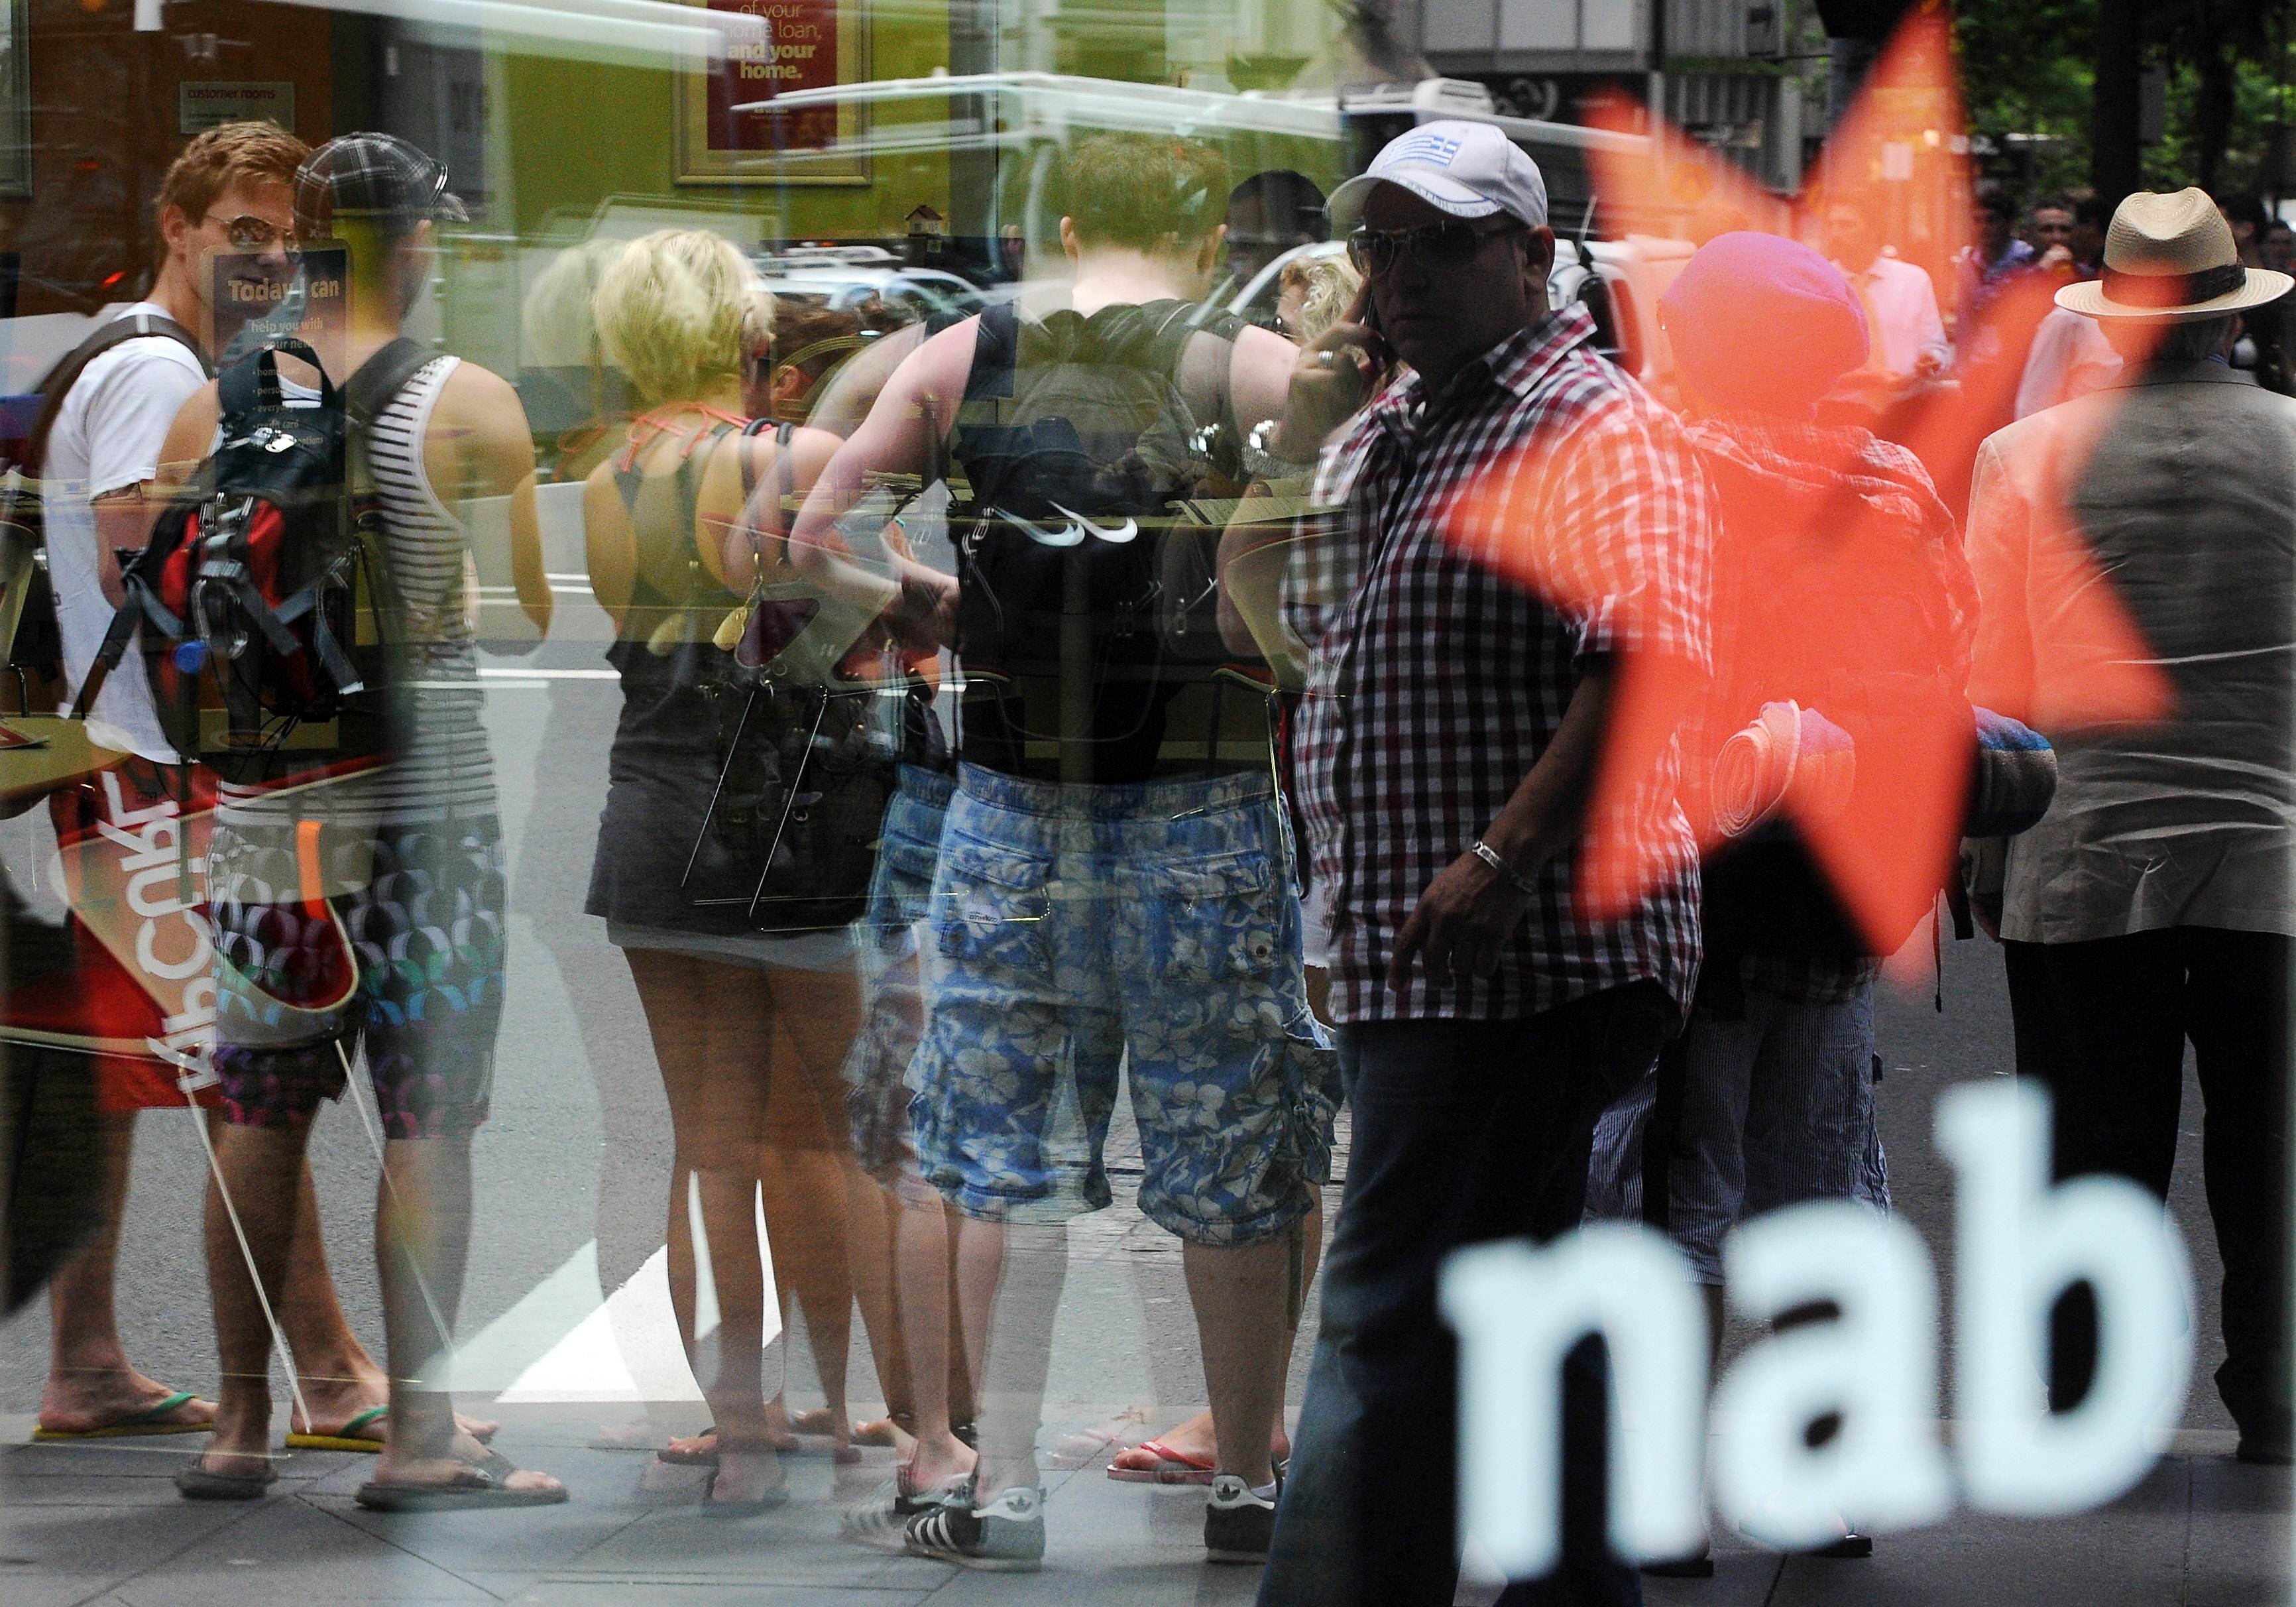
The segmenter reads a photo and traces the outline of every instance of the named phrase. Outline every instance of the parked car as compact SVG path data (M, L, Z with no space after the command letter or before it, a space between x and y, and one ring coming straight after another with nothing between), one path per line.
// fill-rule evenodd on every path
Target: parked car
M966 279L946 270L908 265L882 247L855 245L794 248L762 257L758 263L776 298L815 301L840 309L873 298L922 317L937 314L972 315L988 304L981 292Z

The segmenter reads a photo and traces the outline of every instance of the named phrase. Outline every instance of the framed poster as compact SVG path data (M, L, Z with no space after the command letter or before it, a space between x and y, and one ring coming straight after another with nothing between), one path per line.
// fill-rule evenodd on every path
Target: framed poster
M29 63L29 0L0 0L0 197L23 199L32 196L32 160Z
M860 147L868 126L867 107L854 101L785 113L735 109L770 101L777 92L830 89L869 81L868 34L865 0L688 0L719 12L760 18L767 29L767 39L732 45L722 63L689 60L676 75L677 180L680 184L865 184L870 178L869 158Z

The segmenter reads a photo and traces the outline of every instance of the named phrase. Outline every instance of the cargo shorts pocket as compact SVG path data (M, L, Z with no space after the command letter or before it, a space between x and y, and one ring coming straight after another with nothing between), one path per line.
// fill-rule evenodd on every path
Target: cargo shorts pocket
M870 941L882 950L906 948L911 928L928 914L939 846L889 832L880 841L879 860L871 890L865 928Z
M972 967L993 967L1019 972L1041 972L1050 969L1051 858L1023 856L953 833L942 841L929 921L934 948L945 958Z
M1335 1125L1343 1089L1336 1050L1323 1040L1324 1034L1311 1017L1302 1017L1287 1029L1281 1051L1283 1117L1278 1142L1278 1155L1300 1181L1316 1187L1329 1183Z
M1249 850L1180 863L1139 868L1126 878L1136 888L1138 916L1145 922L1147 956L1160 977L1182 985L1210 986L1270 977L1283 956L1281 896L1274 858L1261 850Z

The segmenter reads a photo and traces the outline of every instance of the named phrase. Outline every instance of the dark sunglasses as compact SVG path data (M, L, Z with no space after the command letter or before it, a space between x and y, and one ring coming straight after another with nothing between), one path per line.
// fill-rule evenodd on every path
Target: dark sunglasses
M1484 233L1467 223L1455 220L1410 230L1380 232L1359 226L1349 234L1347 246L1349 260L1360 273L1382 274L1393 266L1398 252L1406 250L1419 266L1432 270L1454 269L1470 261L1487 241L1525 231L1521 224Z
M275 243L291 251L297 248L297 238L291 227L283 228L255 217L242 214L224 221L226 238L234 249L242 250L265 250Z

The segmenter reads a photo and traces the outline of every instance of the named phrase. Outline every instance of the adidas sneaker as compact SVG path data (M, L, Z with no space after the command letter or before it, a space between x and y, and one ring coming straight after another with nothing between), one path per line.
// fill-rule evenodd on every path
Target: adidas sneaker
M974 1508L963 1504L943 1505L912 1518L905 1532L906 1554L989 1571L1036 1571L1041 1568L1045 1551L1044 1493L1039 1488L1014 1487L1005 1489L986 1506Z
M1260 1564L1267 1561L1274 1530L1276 1509L1275 1499L1255 1493L1241 1475L1221 1473L1215 1478L1205 1516L1204 1540L1209 1562L1226 1563Z

